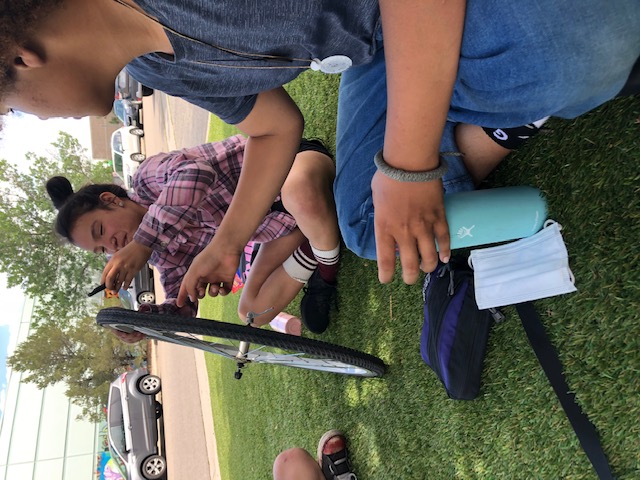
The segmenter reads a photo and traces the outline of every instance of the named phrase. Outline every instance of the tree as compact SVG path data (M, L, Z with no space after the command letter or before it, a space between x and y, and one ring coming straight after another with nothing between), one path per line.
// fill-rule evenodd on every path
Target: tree
M0 250L0 271L6 273L8 287L21 286L29 296L40 298L32 321L55 320L62 324L86 315L89 307L85 293L90 290L92 281L101 271L106 259L65 244L56 236L53 230L55 211L45 190L45 183L52 176L65 175L76 188L91 182L109 182L113 178L106 162L90 162L78 140L61 131L54 145L55 153L52 158L40 157L32 153L26 154L26 159L31 165L26 173L7 161L0 159Z
M27 339L18 345L12 356L8 358L7 363L14 370L25 373L23 381L33 383L40 389L62 381L67 384L67 396L84 410L82 416L92 421L100 419L102 408L107 404L109 385L117 375L133 365L140 363L145 355L144 348L139 345L125 344L106 329L98 326L93 316L88 316L67 326L60 326L51 321L41 322L30 334Z

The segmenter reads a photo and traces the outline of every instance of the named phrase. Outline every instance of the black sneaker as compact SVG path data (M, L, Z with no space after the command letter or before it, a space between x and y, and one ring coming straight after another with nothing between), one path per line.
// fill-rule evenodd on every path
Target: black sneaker
M317 458L323 474L326 480L357 480L356 476L351 470L347 448L347 441L343 433L337 430L330 430L323 435L318 445L317 454Z
M313 333L323 333L327 328L329 324L329 315L332 305L337 305L337 295L336 284L329 284L320 277L318 269L312 275L304 288L304 294L300 306L302 323Z

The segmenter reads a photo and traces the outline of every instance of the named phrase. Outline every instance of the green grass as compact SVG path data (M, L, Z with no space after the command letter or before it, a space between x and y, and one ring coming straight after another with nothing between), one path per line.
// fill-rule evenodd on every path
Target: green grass
M248 367L241 382L233 379L234 364L211 356L207 359L222 475L225 480L270 478L272 461L280 450L297 445L314 452L319 437L326 429L339 428L348 433L355 469L361 479L532 479L593 479L595 475L531 350L515 312L507 308L508 320L493 329L485 365L481 397L471 402L449 401L433 373L421 362L418 345L422 320L421 287L404 285L397 280L388 286L377 283L375 264L345 252L340 273L339 309L323 339L378 355L390 366L382 379L362 380L335 375L264 366ZM551 130L508 159L490 179L492 186L530 184L540 187L548 198L550 217L561 222L579 292L538 302L537 307L564 364L570 386L598 429L618 479L640 479L640 293L640 194L640 99L620 99L575 121L550 121ZM334 77L304 75L289 88L306 116L307 135L323 137L334 144L336 86ZM236 322L236 296L203 301L204 316ZM287 310L297 314L297 304Z

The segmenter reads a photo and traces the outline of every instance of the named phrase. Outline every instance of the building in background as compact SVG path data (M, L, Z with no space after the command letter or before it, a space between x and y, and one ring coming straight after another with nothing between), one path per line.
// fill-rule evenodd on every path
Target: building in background
M39 390L35 385L21 382L22 373L12 371L7 381L6 400L0 428L0 480L92 480L96 478L97 463L101 447L98 442L100 428L97 424L75 418L81 413L81 409L73 405L65 394L66 385L59 384ZM22 341L28 336L34 303L34 299L26 299L18 334L18 342Z
M123 125L120 121L112 112L108 115L103 117L89 117L91 138L91 158L97 160L109 160L112 158L110 142L112 133Z

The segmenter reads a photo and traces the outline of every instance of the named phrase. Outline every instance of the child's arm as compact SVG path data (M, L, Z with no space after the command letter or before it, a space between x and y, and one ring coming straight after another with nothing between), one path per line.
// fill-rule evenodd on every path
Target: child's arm
M465 0L380 0L387 74L388 108L383 157L386 163L395 168L412 171L427 171L439 166L439 147L457 71L464 19ZM444 212L442 184L440 180L412 183L393 180L377 171L372 182L375 218L377 253L380 281L389 282L393 276L395 265L395 247L398 245L405 283L414 283L418 279L420 267L425 271L432 271L435 267L438 256L433 239L438 240L440 259L447 260L450 254L448 227Z
M137 194L141 198L159 188L156 178L163 175L157 171L161 169L167 178L161 186L162 190L154 202L149 207L131 241L123 248L115 253L104 268L101 280L111 289L127 288L137 273L149 259L154 250L161 251L176 237L180 234L187 224L195 220L198 207L218 184L218 176L204 150L200 146L177 153L166 154L160 163L160 157L151 158L137 171L134 184Z
M299 146L303 128L303 118L296 105L282 88L258 94L255 106L249 116L237 126L250 137L245 150L243 166L235 196L213 240L194 260L183 280L177 300L177 306L183 306L188 297L194 300L204 297L206 286L210 284L209 292L212 296L229 293L242 251L278 195L291 167Z

